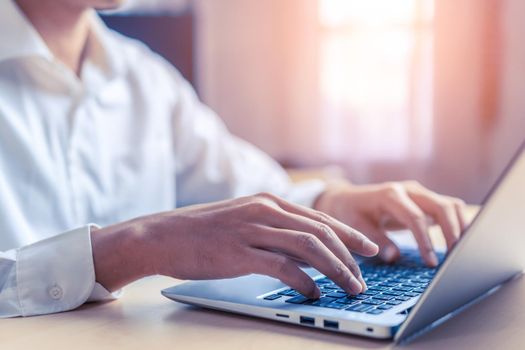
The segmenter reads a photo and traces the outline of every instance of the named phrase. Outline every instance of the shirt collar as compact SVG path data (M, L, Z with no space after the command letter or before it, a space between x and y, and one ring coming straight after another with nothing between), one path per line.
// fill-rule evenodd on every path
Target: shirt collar
M40 35L13 0L0 0L0 62L11 59L31 57L40 57L48 61L55 61L54 56ZM88 50L85 60L95 65L103 71L107 79L111 79L117 75L123 67L122 58L118 51L117 44L113 34L93 10L91 30L88 40Z
M4 0L0 2L0 62L9 59L33 56L39 56L51 60L53 56L43 40L13 0Z

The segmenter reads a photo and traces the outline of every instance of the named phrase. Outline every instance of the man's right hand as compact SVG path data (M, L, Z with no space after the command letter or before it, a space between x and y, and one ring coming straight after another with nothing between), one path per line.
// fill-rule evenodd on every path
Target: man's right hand
M270 194L260 194L252 196L183 208L172 211L148 216L92 231L92 241L96 280L112 292L137 279L151 274L160 274L182 279L211 279L236 277L253 273L268 275L277 278L309 298L319 298L320 292L313 280L298 267L303 261L331 279L349 294L358 294L367 288L351 252L365 256L372 256L378 253L378 246L361 233L325 214L315 210L293 204Z

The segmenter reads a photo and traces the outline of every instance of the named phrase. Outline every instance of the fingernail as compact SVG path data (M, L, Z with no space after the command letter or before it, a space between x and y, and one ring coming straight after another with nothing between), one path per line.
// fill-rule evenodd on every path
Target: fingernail
M357 294L361 293L362 289L362 287L361 282L360 282L354 277L353 276L350 280L350 288L353 293Z
M371 254L378 254L376 253L380 250L379 249L378 245L369 240L364 240L363 246L365 250Z
M435 253L433 251L429 256L429 262L433 267L437 266L439 262L437 257Z
M393 262L394 258L395 259L397 252L396 248L390 245L387 245L381 250L380 255L381 259L387 262Z
M320 289L316 286L312 293L306 296L311 299L319 299L321 295Z

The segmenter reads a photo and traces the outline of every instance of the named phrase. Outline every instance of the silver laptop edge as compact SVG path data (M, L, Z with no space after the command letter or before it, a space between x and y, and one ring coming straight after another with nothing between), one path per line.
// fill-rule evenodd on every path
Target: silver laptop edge
M171 299L188 304L214 309L296 324L300 324L318 328L322 328L345 333L365 335L377 338L393 338L392 330L404 321L406 316L398 313L415 304L416 300L393 308L379 318L368 314L355 314L341 310L312 307L276 301L272 302L263 299L264 296L272 292L288 287L279 281L268 277L257 275L251 275L233 279L202 281L189 282L163 290L162 294ZM338 323L337 329L325 328L324 321L334 321ZM315 269L304 269L312 278L320 274ZM313 319L314 323L310 324L300 322L305 318ZM375 331L371 333L366 328L371 328Z
M525 144L524 142L488 195L481 210L456 246L451 250L432 281L395 336L395 341L399 342L415 333L426 326L486 293L496 286L500 285L523 271L525 264L525 254L523 254L525 239L523 220L525 213L524 206L522 202L525 197Z
M405 342L424 331L432 328L448 319L481 298L492 293L502 284L522 272L525 265L525 254L521 253L525 245L525 237L522 218L525 214L524 205L519 201L525 198L525 143L523 143L518 152L484 201L484 206L458 243L449 254L422 295L396 306L380 315L372 315L304 305L290 304L278 300L271 302L263 299L264 296L287 286L276 280L265 276L251 275L233 279L189 282L163 290L162 294L170 299L189 304L214 309L340 332L385 339L394 337L395 342ZM312 278L320 274L313 269L305 269ZM412 308L408 316L405 310Z

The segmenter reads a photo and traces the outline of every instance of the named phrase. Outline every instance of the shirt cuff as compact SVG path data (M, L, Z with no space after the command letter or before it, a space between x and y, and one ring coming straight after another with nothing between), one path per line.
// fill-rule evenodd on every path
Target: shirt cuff
M121 297L123 293L123 290L121 289L112 293L108 291L100 284L96 282L95 283L95 284L92 292L87 301L88 302L107 301L111 300L115 300Z
M110 293L96 286L94 266L91 247L90 229L92 225L87 226L70 231L24 247L18 250L17 261L17 285L21 314L25 316L53 313L70 310L76 308L88 300L98 300L118 297L119 293Z

